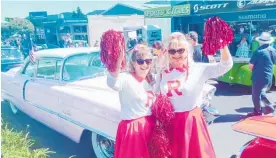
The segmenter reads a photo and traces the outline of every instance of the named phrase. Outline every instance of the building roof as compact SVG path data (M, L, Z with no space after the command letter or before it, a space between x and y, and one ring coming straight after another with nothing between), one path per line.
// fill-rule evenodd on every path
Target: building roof
M150 1L143 4L148 4L161 5L171 5L171 1L165 0L153 0L155 1Z
M58 18L58 14L54 14L56 15L48 15L47 17L47 21L56 21Z
M154 1L150 1L143 4L142 7L139 7L144 10L147 9L157 8L162 7L166 7L171 6L171 3L173 2L166 0L152 0Z
M172 6L177 5L188 4L197 3L198 1L194 1L184 0L182 1L171 1L171 4ZM201 2L202 2L204 1L199 1Z
M100 15L135 15L133 14L140 15L144 15L144 11L140 9L127 5L119 3L117 3L117 4L107 10Z
M95 10L93 11L86 14L88 15L99 15L106 11L107 10Z
M35 52L35 56L37 59L42 58L48 57L57 58L65 58L69 56L79 54L86 53L99 52L100 49L97 47L85 47L81 48L62 48L52 49L48 49L42 50Z

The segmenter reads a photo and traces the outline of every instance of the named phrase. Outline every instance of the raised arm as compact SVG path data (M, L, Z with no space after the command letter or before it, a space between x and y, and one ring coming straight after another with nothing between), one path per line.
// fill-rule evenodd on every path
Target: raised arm
M122 90L125 85L126 81L126 75L120 74L121 70L121 65L125 54L122 48L122 51L120 51L120 55L116 63L116 68L114 72L109 71L109 74L107 76L107 85L111 88L117 91L118 91Z
M220 50L221 54L220 62L218 63L204 64L205 66L205 70L203 75L204 75L206 80L210 79L211 78L216 78L224 74L230 70L232 68L233 64L233 60L229 50L227 46L224 47L224 48Z

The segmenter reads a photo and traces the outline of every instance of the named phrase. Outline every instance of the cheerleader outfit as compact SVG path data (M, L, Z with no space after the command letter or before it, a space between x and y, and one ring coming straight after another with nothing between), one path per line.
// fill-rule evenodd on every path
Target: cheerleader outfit
M122 121L120 122L117 130L115 146L115 153L114 158L149 158L148 141L150 137L155 125L155 121L151 113L151 107L154 100L154 95L153 90L146 80L141 79L132 74L126 73L120 73L116 79L108 73L107 82L108 86L113 89L119 92L119 97L121 105L121 111L120 116Z
M233 62L231 58L227 61L222 61L218 63L192 63L188 69L182 68L163 70L159 78L157 78L156 93L160 92L168 97L173 105L175 112L175 116L173 121L171 127L168 128L168 133L170 138L172 142L172 158L216 158L215 153L213 147L202 112L200 108L198 107L202 97L201 92L206 81L211 78L215 78L222 75L231 69Z

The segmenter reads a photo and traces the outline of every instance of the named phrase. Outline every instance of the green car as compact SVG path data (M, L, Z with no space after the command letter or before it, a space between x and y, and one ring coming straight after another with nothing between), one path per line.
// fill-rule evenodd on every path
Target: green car
M252 71L250 70L248 65L250 58L239 58L233 57L234 64L231 70L222 76L217 79L219 81L228 83L233 84L239 84L247 86L251 86L252 84L251 78L252 74ZM275 81L276 75L276 65L274 65L274 71L273 80L273 84L269 87L266 89L269 90L272 86L272 85L276 86L276 79Z

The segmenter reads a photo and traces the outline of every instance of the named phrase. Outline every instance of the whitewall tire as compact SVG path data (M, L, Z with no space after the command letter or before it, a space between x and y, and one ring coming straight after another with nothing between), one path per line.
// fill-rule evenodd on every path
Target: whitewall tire
M97 134L97 133L92 132L92 144L94 152L97 158L112 158L114 157L114 153L115 145L114 141L113 141L102 136Z

